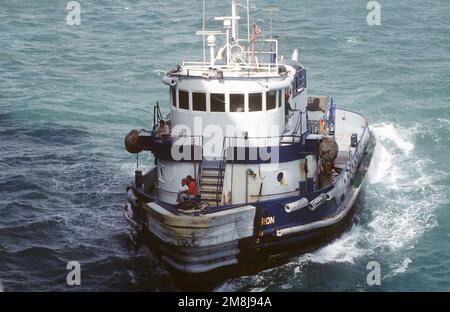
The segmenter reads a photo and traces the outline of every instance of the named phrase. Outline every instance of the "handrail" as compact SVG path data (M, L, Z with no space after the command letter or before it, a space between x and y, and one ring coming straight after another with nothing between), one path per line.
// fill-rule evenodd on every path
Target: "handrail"
M159 121L163 119L163 117L160 109L159 102L156 102L156 104L153 108L153 128L151 129L155 129L156 126Z
M203 153L204 141L203 135L202 138L201 143L202 141L201 148L201 160L199 162L198 175L196 172L196 184L198 190L200 186L200 177L202 173L203 167L203 161L204 157Z
M233 136L224 136L223 139L222 154L223 154L225 146L224 147L225 141L230 142L240 140L243 142L252 141L254 140L257 141L265 140L264 145L259 145L254 147L264 147L277 146L268 144L268 140L274 142L276 138L278 143L282 143L281 142L285 145L286 143L295 144L297 142L285 142L281 139L290 138L300 138L303 136L294 134L288 134L290 135L268 136L255 137ZM192 145L202 146L204 145L205 137L202 135L196 135L176 136L172 135L170 139L176 140L181 139L186 140L199 139L197 144ZM229 144L225 147L248 147L248 145L239 146L239 144ZM154 134L154 131L150 131L150 133Z
M241 70L266 70L269 72L277 72L278 70L279 64L269 63L260 63L257 65L252 66L239 64L239 69ZM200 62L183 62L183 66L189 67L191 69L209 69L209 67L205 67L204 63ZM235 70L237 66L231 66L225 65L215 64L213 68L222 70L226 69Z
M251 51L242 45L242 58L247 58L250 54L259 55L279 55L279 45L278 40L274 39L259 39L258 42L261 46L260 50ZM274 71L278 71L279 65L277 56L272 62L264 62L256 64L247 64L246 60L242 60L239 64L240 69L247 70L266 70L270 72ZM209 69L211 64L205 64L205 62L195 61L184 61L182 65L190 68ZM236 69L236 62L231 62L228 64L214 64L214 68L221 69ZM238 39L235 44L245 43L249 45L254 41L248 41L248 39ZM216 35L227 35L222 33ZM272 49L275 48L275 51Z
M294 132L294 134L298 133L299 130L302 131L302 120L303 112L299 111L299 119L298 119L294 128L293 134Z
M224 167L226 155L225 142L227 138L226 135L223 139L222 151L222 155L219 166L219 174L217 180L218 178L216 189L216 203L218 207L219 205L219 195L218 197L219 191L219 185L221 184L223 185ZM222 188L223 191L223 186Z
M369 126L367 118L364 117L365 123L365 127L360 140L358 143L357 147L354 152L350 159L348 161L346 165L343 170L344 172L353 171L352 167L355 167L355 163L354 165L357 155L358 157L361 152L360 150L362 145L363 147L364 145L365 144L361 144L365 138L367 131L368 133L369 127Z

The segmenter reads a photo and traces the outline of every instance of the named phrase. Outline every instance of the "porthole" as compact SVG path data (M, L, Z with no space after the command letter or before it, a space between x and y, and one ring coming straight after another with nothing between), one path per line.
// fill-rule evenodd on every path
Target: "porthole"
M279 172L277 176L277 180L280 184L282 182L284 178L284 174L283 172Z

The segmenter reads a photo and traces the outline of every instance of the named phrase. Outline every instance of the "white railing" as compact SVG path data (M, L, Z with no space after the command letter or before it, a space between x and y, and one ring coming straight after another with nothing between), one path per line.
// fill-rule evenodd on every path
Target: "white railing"
M207 70L211 68L222 70L236 70L236 68L243 70L253 70L260 71L277 72L280 65L278 62L278 41L274 39L267 39L255 41L259 44L264 43L270 46L268 50L255 50L250 46L254 43L250 42L246 39L240 39L235 42L242 48L242 54L239 56L230 56L225 59L226 63L224 64L216 64L212 65L208 62L194 61L184 61L182 66L191 69ZM261 62L257 61L257 56L273 56L274 60L269 62ZM231 46L229 44L225 45L227 53L231 53ZM248 46L241 46L240 43L244 43ZM274 46L276 50L272 50Z

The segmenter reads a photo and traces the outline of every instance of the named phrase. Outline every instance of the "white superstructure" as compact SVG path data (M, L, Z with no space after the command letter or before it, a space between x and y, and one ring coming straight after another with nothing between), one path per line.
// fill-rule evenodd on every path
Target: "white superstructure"
M298 112L305 112L307 103L306 78L306 71L298 62L298 50L294 51L292 60L285 62L281 59L278 49L278 41L270 36L266 36L256 24L248 25L247 39L240 37L239 24L243 20L238 14L238 1L232 1L232 16L215 17L215 20L223 22L223 29L219 31L202 30L196 34L204 37L204 59L200 61L186 61L176 67L163 78L164 83L170 86L170 119L173 137L188 137L192 143L203 147L203 157L219 160L223 160L226 148L238 146L266 147L279 145L283 136L301 136L307 129L306 116ZM186 175L199 176L192 165L163 160L158 163L161 167L159 180L160 198L165 201L175 202L174 194L180 190L179 180ZM295 191L300 174L292 175L292 187L283 186L277 187L280 193ZM267 170L275 175L280 166L274 163L262 166L261 170ZM226 193L231 193L231 173L227 177L228 166L224 166L226 180L230 190ZM241 202L246 202L245 194L234 197ZM290 172L293 168L284 165L283 169ZM293 111L285 109L288 102ZM242 171L246 172L248 166L242 165ZM175 173L164 177L166 171ZM292 163L292 167L299 166L297 161ZM223 193L226 202L232 203Z

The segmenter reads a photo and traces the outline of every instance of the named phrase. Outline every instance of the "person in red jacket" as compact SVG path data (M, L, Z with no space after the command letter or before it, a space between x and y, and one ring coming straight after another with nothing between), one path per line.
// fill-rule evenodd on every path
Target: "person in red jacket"
M182 179L182 186L186 186L189 188L185 190L178 193L177 202L178 203L188 200L193 200L197 194L197 188L196 183L193 179L192 176L188 175L185 179Z

